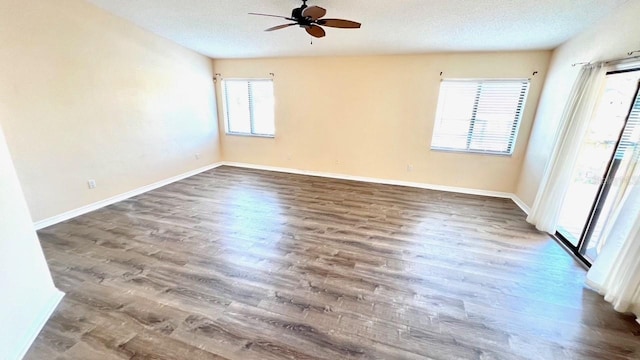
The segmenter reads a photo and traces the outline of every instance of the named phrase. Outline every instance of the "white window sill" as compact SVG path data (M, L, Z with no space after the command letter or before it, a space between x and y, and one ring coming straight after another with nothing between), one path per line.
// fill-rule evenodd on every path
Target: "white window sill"
M249 137L268 138L275 138L275 135L257 134L246 133L226 132L225 135L237 136L244 137Z
M507 153L490 152L486 151L465 150L459 149L434 148L433 148L430 148L431 151L441 152L454 153L462 153L466 154L483 155L495 156L506 157L512 157L513 154Z

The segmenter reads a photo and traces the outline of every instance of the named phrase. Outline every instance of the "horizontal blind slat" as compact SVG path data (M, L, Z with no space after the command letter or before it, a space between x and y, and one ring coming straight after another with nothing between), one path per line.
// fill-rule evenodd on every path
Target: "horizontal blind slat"
M626 152L635 151L639 141L640 141L640 93L638 93L634 101L634 103L628 116L628 119L621 138L615 156L618 159L623 159Z
M441 85L437 116L432 141L432 148L441 149L449 149L478 152L491 152L508 154L512 153L529 86L529 80L444 80ZM460 111L473 111L468 117Z

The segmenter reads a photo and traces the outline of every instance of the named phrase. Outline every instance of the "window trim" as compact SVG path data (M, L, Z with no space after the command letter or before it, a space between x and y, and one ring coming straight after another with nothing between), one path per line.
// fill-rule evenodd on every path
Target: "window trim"
M275 138L275 86L273 78L224 78L221 82L221 92L223 100L222 102L224 123L225 125L225 135L262 138ZM251 132L235 132L230 130L228 107L229 109L226 91L225 81L234 81L257 82L270 82L274 91L274 105L273 109L274 113L274 134L266 134L254 133L254 125L253 116L254 110L251 105L249 107Z
M430 151L457 153L473 154L497 156L512 157L515 151L516 146L521 124L525 113L529 94L531 87L531 78L443 78L440 82L436 112L430 146ZM472 139L471 134L471 126L467 135L468 139L467 144L467 149L440 147L433 145L433 140L436 134L436 127L441 113L441 109L440 105L442 84L445 82L508 82L527 82L522 105L518 118L514 121L512 129L513 138L509 144L508 151L503 152L488 150L477 150L469 148L469 141ZM473 123L473 119L470 121ZM473 112L475 113L475 108Z

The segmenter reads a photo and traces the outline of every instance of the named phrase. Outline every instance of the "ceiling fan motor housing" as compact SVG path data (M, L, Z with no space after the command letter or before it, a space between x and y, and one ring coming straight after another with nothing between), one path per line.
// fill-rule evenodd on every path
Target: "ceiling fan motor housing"
M303 20L304 20L304 18L302 14L304 10L305 9L309 6L306 5L306 0L303 0L303 5L299 8L294 8L292 11L292 18L298 20L298 21Z

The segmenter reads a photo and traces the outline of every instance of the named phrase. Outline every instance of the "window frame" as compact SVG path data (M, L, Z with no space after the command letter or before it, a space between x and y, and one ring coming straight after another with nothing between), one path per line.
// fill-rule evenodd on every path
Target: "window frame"
M221 81L222 106L225 129L225 135L264 138L275 138L276 131L275 128L275 86L273 78L223 78ZM227 92L225 82L227 81L250 82L267 82L271 83L273 92L273 106L274 128L274 134L263 134L254 132L255 125L254 120L254 110L251 103L249 103L249 110L250 132L236 132L230 130L229 117L228 108L229 110Z
M438 94L437 106L430 146L430 151L474 154L512 157L515 151L520 128L525 111L531 86L531 78L448 78L446 79L441 79ZM477 85L484 82L501 82L526 83L526 87L524 90L523 101L519 112L512 123L511 137L508 138L508 146L507 151L482 150L472 149L470 144L473 139L472 133L473 129L472 124L476 121L475 116L476 109L473 110L472 116L467 134L467 149L448 147L434 146L433 143L437 133L438 123L442 116L443 109L442 96L442 85L446 82L474 83ZM479 101L481 93L477 93L474 101L476 108Z

